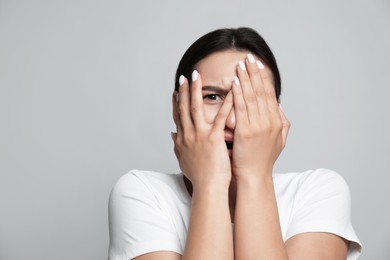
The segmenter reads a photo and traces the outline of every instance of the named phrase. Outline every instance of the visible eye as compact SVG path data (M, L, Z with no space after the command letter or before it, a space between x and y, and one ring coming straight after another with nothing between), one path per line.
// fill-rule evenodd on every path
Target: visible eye
M206 94L208 95L204 95L203 98L204 100L215 101L223 101L223 99L221 95L217 94Z

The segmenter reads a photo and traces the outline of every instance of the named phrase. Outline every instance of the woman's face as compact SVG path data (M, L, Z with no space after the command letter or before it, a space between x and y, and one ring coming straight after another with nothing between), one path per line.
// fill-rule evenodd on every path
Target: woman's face
M203 89L202 94L203 94L205 117L208 123L213 123L225 97L232 87L232 83L235 76L237 76L237 67L239 61L244 61L249 51L225 50L227 51L216 52L199 61L195 68L201 75ZM235 117L234 110L232 110L228 117L226 122L225 133L228 137L232 137L236 122ZM266 67L269 74L270 70Z

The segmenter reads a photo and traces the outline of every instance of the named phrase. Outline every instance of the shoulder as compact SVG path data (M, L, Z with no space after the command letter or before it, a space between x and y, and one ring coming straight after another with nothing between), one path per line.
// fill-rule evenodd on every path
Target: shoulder
M325 183L331 182L332 183L337 183L341 185L346 185L346 183L343 177L338 173L332 170L323 168L318 168L320 169L313 170L309 170L307 171L302 173L302 179L304 182Z
M335 171L329 169L323 168L317 168L319 169L311 170L307 170L303 172L295 172L279 173L275 173L273 174L274 178L279 180L298 181L303 182L301 181L317 179L318 180L324 180L330 178L339 179L343 179L340 174Z
M111 192L111 196L119 193L122 194L136 193L137 191L152 192L155 188L160 187L173 187L176 185L176 181L177 175L151 171L143 171L134 169L120 177L114 186Z
M280 201L287 205L292 205L294 213L303 212L311 212L312 214L326 210L329 212L334 212L340 209L339 213L343 212L346 216L350 214L351 200L349 186L341 175L334 171L328 169L320 168L321 169L311 170L299 173L295 173L279 174L274 177L276 195L280 198Z
M289 214L288 226L286 232L286 239L298 234L308 232L325 232L335 234L350 242L349 251L349 259L355 259L360 254L361 248L361 244L353 228L351 221L351 201L350 190L344 178L337 172L327 169L320 168L315 170L310 170L300 173L287 173L286 175L280 174L274 178L277 185L282 186L286 192L290 194L288 200L291 206Z
M117 212L123 215L123 208L127 208L133 212L141 207L144 208L147 206L156 210L159 211L163 210L165 212L179 211L178 214L184 214L188 211L191 201L190 197L184 183L182 174L172 174L150 171L132 170L120 177L112 189L109 198L109 212Z
M310 205L318 205L320 204L325 205L326 200L332 203L328 204L333 209L337 204L341 207L345 207L343 211L350 208L350 190L344 178L338 173L328 169L321 168L314 170L309 170L304 172L298 173L274 174L274 181L277 192L281 193L284 197L288 197L288 199L293 201L293 205L295 209L302 209L307 207Z
M160 251L170 251L181 253L182 250L174 219L176 215L175 206L180 205L175 198L171 204L169 200L173 190L177 190L175 186L177 175L168 174L149 171L131 170L119 178L112 190L110 195L108 208L109 228L110 240L109 253L110 259L131 259L135 257L149 252Z
M124 209L127 208L129 212L135 212L140 208L145 208L146 206L157 209L161 208L161 204L165 198L173 195L179 197L174 192L178 193L177 184L177 175L173 174L169 174L150 171L132 170L120 177L112 189L109 198L109 210L110 214L116 212L117 214L123 215Z
M288 173L274 174L274 182L276 187L284 190L288 189L292 189L299 193L311 193L313 192L317 194L322 190L326 195L330 195L334 192L349 194L349 188L346 182L342 176L338 173L332 170L323 168L320 168L315 170L308 170L304 172L292 172ZM298 195L297 192L293 194Z
M324 219L336 221L338 217L348 218L350 214L350 209L351 203L349 187L342 176L336 172L328 169L321 168L314 170L308 170L304 172L293 172L282 174L274 174L274 179L275 193L278 203L279 211L282 218L282 226L286 230L292 228L290 224L298 222L306 226L310 222L320 219Z
M338 173L334 171L327 169L320 168L322 169L312 170L303 173L300 182L300 189L303 195L309 200L308 196L315 198L318 200L324 199L335 200L342 206L350 207L350 192L349 187L344 178Z

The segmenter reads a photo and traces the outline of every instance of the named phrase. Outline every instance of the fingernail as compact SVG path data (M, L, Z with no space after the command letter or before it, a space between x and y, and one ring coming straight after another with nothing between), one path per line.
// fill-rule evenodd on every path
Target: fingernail
M240 85L240 82L237 76L234 77L234 82L236 85Z
M241 70L246 70L246 69L245 65L243 61L239 61L239 63L238 63Z
M185 80L185 78L182 74L179 78L179 84L180 86L184 84Z
M258 60L257 59L256 63L259 69L264 69L264 66L262 62Z
M171 132L171 137L174 142L174 132Z
M284 113L283 109L281 104L279 102L279 107L282 112Z
M198 74L197 70L194 70L192 74L192 81L196 81L198 78Z
M255 63L255 59L253 55L249 53L247 56L247 58L250 64L251 62L252 64Z

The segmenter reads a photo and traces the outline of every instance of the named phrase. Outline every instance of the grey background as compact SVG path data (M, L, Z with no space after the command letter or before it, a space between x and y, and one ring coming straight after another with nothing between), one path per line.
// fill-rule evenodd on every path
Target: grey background
M171 118L170 100L175 70L180 57L191 43L206 32L221 27L250 26L259 31L269 43L279 63L283 84L282 102L286 113L292 123L288 144L276 167L277 172L302 171L321 167L333 169L342 174L349 184L352 195L353 224L364 246L362 260L390 259L390 213L387 190L390 181L388 167L389 158L390 34L390 2L385 0L349 1L88 1L12 1L0 0L0 235L0 259L106 259L108 243L107 203L110 190L118 178L132 168L176 172L178 168L172 149L170 134L175 128Z

